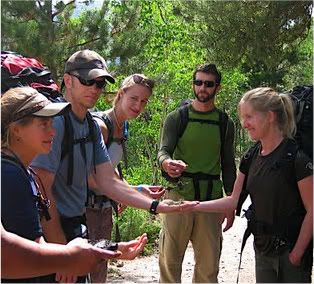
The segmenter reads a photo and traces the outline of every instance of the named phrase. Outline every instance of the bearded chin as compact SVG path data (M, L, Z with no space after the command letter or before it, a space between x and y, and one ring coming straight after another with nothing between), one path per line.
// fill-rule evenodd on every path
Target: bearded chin
M209 95L206 97L199 97L196 93L195 91L194 94L197 100L202 103L205 103L209 101L215 97L215 91L213 94Z

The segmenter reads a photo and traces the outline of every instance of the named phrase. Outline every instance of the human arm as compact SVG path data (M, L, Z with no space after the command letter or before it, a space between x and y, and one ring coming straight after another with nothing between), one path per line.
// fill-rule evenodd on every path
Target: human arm
M186 168L187 166L183 161L179 160L173 160L172 157L179 138L178 139L179 134L178 131L180 128L180 123L181 123L179 111L176 110L170 113L169 113L165 120L161 136L160 148L157 156L158 162L163 171L167 173L171 177L179 177Z
M96 166L96 173L93 172L93 174L97 183L99 191L114 200L122 203L128 205L138 208L149 210L151 206L153 199L150 198L134 190L128 185L124 182L117 178L114 173L111 163L106 162L100 164ZM197 202L187 202L183 204L179 205L170 205L160 202L157 208L157 213L166 213L178 211L183 210L188 210L194 207Z
M228 231L233 225L235 217L235 212L234 210L230 210L225 212L222 220L226 222L224 226L223 231L224 232Z
M225 192L227 195L231 195L235 180L236 180L236 168L235 161L234 148L235 150L234 143L234 137L235 129L233 121L229 118L226 125L226 133L223 148L223 159L221 159L222 180L223 182Z
M117 258L127 260L132 260L142 252L148 240L146 234L144 234L137 238L137 239L126 242L119 242L118 245L118 251L121 252L121 255Z
M300 265L303 256L306 249L310 242L313 237L313 176L308 176L298 182L298 187L303 204L306 211L297 240L292 250L289 255L289 259L292 264L296 265Z
M155 199L159 199L164 195L165 191L165 189L161 186L155 186L143 184L142 185L134 186L130 186L135 190L151 198ZM127 206L121 203L118 206L118 213L121 214L127 207ZM125 180L124 181L127 183Z
M233 191L231 196L227 196L219 199L201 202L197 205L194 207L193 211L212 212L221 212L234 211L236 208L239 197L242 190L243 183L245 178L245 175L241 172L239 172L239 173L234 184L234 186Z
M155 186L143 184L137 186L133 186L134 189L144 194L149 197L154 198L152 199L157 199L161 198L164 194L165 193L165 189L161 186Z
M239 172L238 176L237 176L231 196L227 196L219 199L208 201L200 202L192 211L214 212L219 212L224 213L222 220L226 219L226 223L222 231L225 232L231 228L233 224L235 216L235 211L242 189L245 177L244 173Z
M121 252L114 252L100 249L88 244L82 239L76 239L67 245L49 244L48 243L40 244L23 238L15 234L7 232L1 225L1 276L4 278L12 279L33 277L50 274L59 271L63 273L73 273L79 275L84 275L96 268L97 264L106 259L115 258L119 256Z

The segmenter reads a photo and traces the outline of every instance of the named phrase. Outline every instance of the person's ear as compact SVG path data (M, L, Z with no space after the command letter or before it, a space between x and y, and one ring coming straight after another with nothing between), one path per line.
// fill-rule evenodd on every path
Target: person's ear
M22 136L21 127L19 124L15 123L13 123L13 124L9 126L9 130L12 138L17 139L15 140L20 141Z
M125 93L124 89L119 89L118 94L117 92L118 100L120 100Z
M68 88L72 86L72 79L71 75L70 75L67 73L65 73L63 77L63 80L66 87Z
M272 111L268 111L267 114L268 121L272 123L275 121L276 121L276 114Z

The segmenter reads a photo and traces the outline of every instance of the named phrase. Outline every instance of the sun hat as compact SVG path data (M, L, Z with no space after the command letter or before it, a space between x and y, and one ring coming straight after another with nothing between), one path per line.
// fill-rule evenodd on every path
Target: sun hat
M61 115L70 109L70 104L67 102L60 102L52 103L48 98L41 94L36 90L30 87L19 87L10 89L2 95L1 100L1 126L2 130L7 128L10 123L14 122L31 115L41 117L52 117L57 115Z
M115 83L115 79L113 77L108 71L106 62L103 57L94 51L86 49L86 50L77 51L72 55L70 57L67 61L65 65L65 73L73 74L87 80L91 80L100 77L104 76L110 83Z

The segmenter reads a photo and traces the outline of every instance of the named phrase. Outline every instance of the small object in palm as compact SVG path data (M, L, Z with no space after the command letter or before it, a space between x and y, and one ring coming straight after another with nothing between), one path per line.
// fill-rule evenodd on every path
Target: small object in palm
M98 240L89 240L89 243L96 247L106 250L115 251L118 249L118 243L113 242L110 240L104 239L100 239Z

